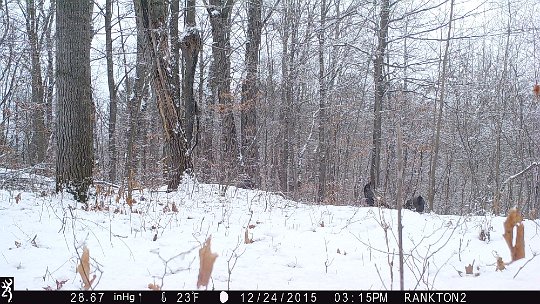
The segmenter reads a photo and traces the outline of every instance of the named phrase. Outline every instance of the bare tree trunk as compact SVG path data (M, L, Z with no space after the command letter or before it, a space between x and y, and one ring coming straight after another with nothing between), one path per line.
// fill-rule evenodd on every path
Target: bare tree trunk
M434 209L435 184L437 163L439 154L440 136L442 125L442 120L444 104L444 98L446 79L446 73L448 64L450 39L451 38L453 17L454 0L451 0L450 7L450 12L448 29L445 48L442 65L442 71L438 81L440 81L439 94L438 108L435 135L433 141L433 155L431 160L429 176L428 201L430 211Z
M205 110L200 116L203 122L198 127L196 135L200 133L200 148L198 149L197 158L198 163L197 167L200 173L201 171L203 177L208 178L212 177L213 170L213 166L215 159L215 154L213 149L214 135L213 131L214 123L214 117L216 112L212 106L213 102L210 98L205 98L205 86L210 84L205 83L206 73L205 69L207 60L205 59L210 57L205 57L203 47L199 47L198 70L198 77L197 100L201 107L205 109ZM192 143L191 148L195 147ZM202 28L201 32L205 32ZM189 128L189 120L187 126ZM201 43L203 43L201 36Z
M237 175L238 169L238 154L237 135L233 112L233 97L231 93L231 62L230 58L231 50L230 42L231 20L231 13L233 6L233 0L210 0L207 9L209 15L213 40L212 49L213 60L210 73L210 85L212 89L212 99L221 117L221 143L219 146L221 156L219 161L223 167L219 174L219 184L230 184Z
M171 80L171 94L175 103L176 110L179 115L179 119L183 119L181 102L182 98L181 94L180 73L181 73L180 66L181 65L180 58L180 49L178 23L180 8L180 0L170 0L166 2L168 2L170 7L169 30L169 34L171 46L170 45L171 52L170 56Z
M95 120L94 105L92 100L90 58L92 0L73 0L71 1L58 1L57 6L56 34L57 38L56 56L57 68L57 96L58 100L57 113L57 126L56 191L66 190L74 195L76 200L80 202L86 202L88 189L92 182L92 173L94 165L93 140L93 131Z
M109 144L108 148L109 156L109 180L114 183L116 179L116 164L117 158L115 130L116 130L117 102L117 95L114 76L114 72L112 44L112 10L113 0L106 0L105 7L105 28L107 75L109 95L109 117L108 136Z
M247 36L245 60L246 68L246 77L242 85L241 128L243 167L247 184L244 186L257 187L260 185L259 159L259 141L257 129L257 110L260 105L260 98L258 68L259 62L259 50L261 42L262 20L261 21L262 0L253 0L248 3L248 15Z
M380 24L378 32L378 43L375 56L374 69L375 92L374 111L373 143L371 164L370 169L370 179L374 188L378 187L380 179L380 165L382 137L382 106L383 100L386 94L387 86L387 81L384 72L384 62L387 45L387 41L389 21L390 4L389 0L382 0L381 4L380 19Z
M289 52L288 47L290 32L290 13L291 7L287 5L284 5L284 12L282 45L281 68L282 79L281 88L281 101L282 105L278 108L279 114L280 128L278 136L279 145L278 147L279 153L276 154L277 171L279 183L279 187L282 192L287 192L288 188L288 182L289 178L288 173L289 138L288 135L290 110L289 105L290 88L289 65Z
M499 190L501 187L501 174L500 170L502 158L501 143L503 132L503 121L506 110L507 96L505 96L508 89L507 85L508 81L508 61L510 42L511 29L510 27L512 20L510 7L510 3L508 1L508 8L509 18L507 28L507 32L502 75L501 74L497 88L497 97L500 98L500 103L499 101L495 103L496 110L495 125L495 136L496 140L495 163L495 185L492 212L496 215L500 214L501 208L500 202L501 200L501 193Z
M45 123L46 127L45 132L47 141L50 137L54 126L53 115L53 97L55 81L54 72L54 43L52 35L52 28L54 24L55 15L56 1L55 0L51 0L46 24L45 37L45 46L47 53L46 80L44 84L46 88L44 97L45 103L45 117L46 121ZM45 154L52 155L47 153Z
M188 144L188 153L191 154L197 143L199 130L197 127L195 141L193 138L196 122L198 127L198 115L197 104L194 95L194 81L196 72L199 53L202 45L201 39L199 31L196 27L196 8L195 0L187 0L186 3L185 26L181 41L179 42L182 52L184 69L182 83L182 97L184 102L185 108L186 139Z
M126 180L128 184L127 191L127 201L132 202L133 179L135 174L136 159L134 159L136 138L139 133L139 120L141 104L146 91L147 79L149 72L148 61L149 61L147 49L148 47L147 36L144 28L144 24L142 12L142 5L140 0L134 0L137 34L136 42L137 48L135 74L132 97L128 97L128 111L129 115L128 140L126 148L126 154L124 174L122 181L122 187Z
M396 205L398 213L398 239L399 261L400 289L400 290L404 290L404 271L405 273L404 264L403 234L402 213L402 206L404 201L403 194L403 164L404 160L403 155L403 145L402 122L402 108L400 104L397 113L397 154L397 190Z
M45 126L45 109L44 90L41 72L40 54L41 48L38 39L38 28L40 21L36 15L36 5L34 0L25 1L27 14L26 19L26 28L30 46L31 58L31 72L32 118L32 134L29 145L30 163L34 164L42 162L45 157L45 153L47 149L47 134Z
M280 127L278 137L278 152L276 156L277 170L279 185L282 192L287 193L293 192L296 186L294 182L295 178L293 170L293 150L294 120L293 83L297 67L293 66L295 64L297 36L298 29L294 29L294 23L293 19L295 18L297 9L295 1L288 0L283 5L284 12L283 21L282 51L281 66L282 75L281 92L281 103L277 110Z
M326 119L327 87L325 73L325 64L324 60L325 52L325 26L327 9L326 4L326 0L322 0L320 14L320 27L318 31L318 38L319 44L318 49L319 71L318 79L319 85L319 91L318 136L318 183L317 202L321 204L324 200L326 195L326 178L328 157L327 154L328 151L325 124L328 123Z

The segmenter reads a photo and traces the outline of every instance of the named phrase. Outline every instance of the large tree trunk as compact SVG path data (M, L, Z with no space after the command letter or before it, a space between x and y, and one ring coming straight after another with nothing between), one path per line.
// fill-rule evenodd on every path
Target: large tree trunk
M116 179L116 163L117 159L115 131L116 127L117 105L117 98L115 82L113 70L114 70L113 60L112 45L112 0L106 0L105 15L106 56L108 88L109 92L109 121L108 136L109 144L108 148L109 156L109 180L114 183Z
M186 8L185 29L180 42L179 40L180 47L182 51L184 70L182 82L182 97L184 102L185 108L186 139L189 146L188 153L191 155L194 148L197 143L197 137L193 138L196 120L198 123L197 105L194 96L194 82L198 59L199 54L201 47L201 39L199 31L196 27L195 14L195 0L186 0ZM196 132L200 131L197 128Z
M259 140L257 136L257 109L260 105L259 79L258 75L259 55L259 50L261 42L262 21L261 16L262 0L253 0L248 3L248 15L247 36L245 60L246 68L246 77L242 85L241 125L242 151L244 175L248 184L247 186L256 187L260 185L259 161Z
M370 179L374 188L378 187L380 178L380 166L382 135L382 106L383 100L386 94L387 86L386 76L383 68L387 44L390 5L389 0L383 0L381 4L380 19L380 24L378 32L378 45L376 50L374 66L375 95L374 108L374 117L373 140L372 156L370 170Z
M29 159L31 164L41 163L45 157L45 153L47 149L47 134L45 126L45 108L44 91L40 59L40 44L38 40L38 29L39 21L36 15L36 5L34 0L28 0L26 3L27 14L26 19L26 28L30 46L31 56L31 72L32 118L32 135L30 139L29 151L30 155Z
M93 129L95 121L94 105L92 99L90 59L91 32L91 18L93 2L89 0L74 0L70 1L58 1L57 8L56 33L57 37L56 58L57 84L57 96L58 100L57 113L57 124L56 191L64 189L73 194L78 202L86 202L88 189L92 182L92 173L94 165L93 140Z
M233 101L233 97L231 93L231 74L230 76L231 62L230 58L231 52L230 40L231 22L231 13L233 6L233 0L210 0L207 9L209 15L213 40L212 49L213 60L210 73L210 83L213 103L221 117L221 142L219 146L221 156L219 161L223 167L219 174L219 184L230 184L237 175L238 169L238 152L236 127L234 122Z
M180 120L181 116L179 112L179 102L174 94L175 90L172 81L171 69L169 60L170 56L168 46L168 35L165 29L167 17L167 6L164 0L156 0L152 1L140 0L141 3L144 27L147 31L150 54L153 66L153 77L152 81L154 92L156 96L158 108L160 115L166 143L166 174L168 191L173 191L177 189L183 174L190 165L190 158L187 154L187 145L183 128Z
M139 120L141 104L146 91L149 71L148 64L147 36L144 27L141 4L141 1L137 0L134 3L135 16L136 18L137 36L136 43L137 47L135 77L133 84L133 93L128 101L129 125L127 146L124 175L122 181L122 186L127 180L127 201L132 202L133 179L135 175L136 163L133 155L136 155L135 146L136 139L139 132ZM129 84L126 86L129 88Z

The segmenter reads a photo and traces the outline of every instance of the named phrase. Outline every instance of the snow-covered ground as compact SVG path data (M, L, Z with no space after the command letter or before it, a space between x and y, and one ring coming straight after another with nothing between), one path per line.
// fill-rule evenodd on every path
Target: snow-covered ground
M399 288L399 271L397 237L397 211L370 207L308 205L287 200L276 194L233 188L229 188L224 197L220 196L218 186L203 184L188 179L175 193L136 191L133 212L122 200L116 201L116 194L99 193L92 203L106 206L100 210L85 211L66 194L56 195L0 189L0 276L15 276L15 290L29 290L58 289L58 281L62 290L77 290L82 288L82 281L76 270L84 244L89 250L91 271L97 276L92 287L99 290L146 290L149 284L156 284L167 290L196 290L199 269L199 249L208 237L212 236L211 251L218 254L208 289L230 290L386 290ZM524 220L526 257L509 265L502 271L496 271L496 255L510 261L510 252L503 238L503 217L481 216L460 217L417 213L404 209L405 288L421 290L540 290L540 257L532 258L540 252L540 221ZM490 241L479 240L480 229L490 227ZM465 266L474 263L474 274L465 274Z

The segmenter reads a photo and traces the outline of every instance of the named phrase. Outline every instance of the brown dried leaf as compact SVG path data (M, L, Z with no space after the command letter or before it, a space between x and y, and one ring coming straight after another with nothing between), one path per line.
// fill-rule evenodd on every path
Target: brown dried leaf
M102 186L100 185L96 185L95 188L95 193L96 197L100 195L103 191Z
M320 227L325 227L324 221L322 221L319 223Z
M337 250L337 254L341 254L341 252L339 248Z
M19 193L15 198L16 204L18 204L20 202L21 198L21 193Z
M197 288L200 288L202 286L208 286L209 281L213 268L214 263L218 256L216 253L211 253L211 235L205 242L202 248L199 250L200 266L197 284Z
M155 284L151 283L149 283L148 286L149 289L152 290L157 291L161 290L161 289L160 285Z
M505 267L505 263L503 261L501 257L497 257L497 262L496 271L501 271L506 269Z
M126 198L126 202L131 208L136 202L136 200L132 198L128 197Z
M83 249L83 253L80 260L80 264L78 265L76 270L80 275L82 279L84 284L83 288L86 290L90 289L91 286L96 277L95 274L91 280L90 277L90 262L89 249L85 246Z
M473 265L469 264L468 266L465 266L465 273L468 274L473 274ZM474 262L473 263L474 265Z
M249 232L247 228L245 231L245 244L249 244L253 243L253 239L249 238Z
M256 226L257 225L251 224L247 227L250 229L254 229Z
M175 203L173 203L172 206L172 211L176 213L179 212L179 211Z

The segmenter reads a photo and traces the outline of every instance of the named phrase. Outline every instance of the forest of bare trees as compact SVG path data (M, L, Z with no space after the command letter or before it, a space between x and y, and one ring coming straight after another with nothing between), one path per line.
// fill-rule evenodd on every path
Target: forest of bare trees
M540 3L534 0L461 1L457 0L253 0L245 1L223 0L0 0L0 166L12 169L28 169L57 179L57 190L67 189L83 202L91 185L106 185L128 195L137 187L156 189L165 185L173 192L188 174L200 182L257 189L281 193L284 197L308 203L357 205L363 196L362 187L370 181L384 205L391 206L421 193L433 212L448 214L504 213L515 205L529 215L540 209L540 100L532 91L540 77Z

